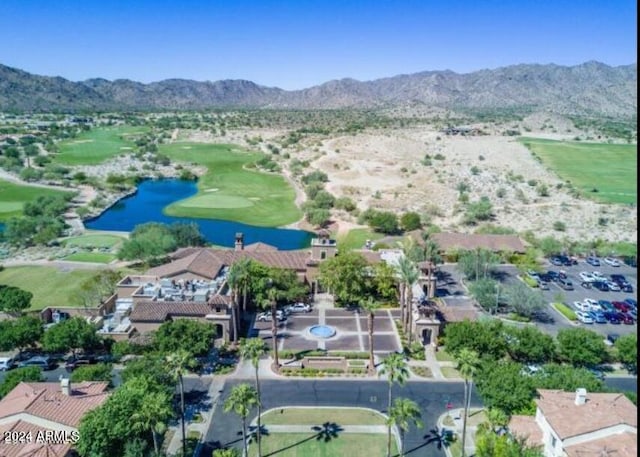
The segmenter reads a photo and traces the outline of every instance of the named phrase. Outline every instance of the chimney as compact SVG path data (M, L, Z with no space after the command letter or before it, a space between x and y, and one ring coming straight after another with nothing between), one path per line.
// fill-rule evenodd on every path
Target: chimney
M244 237L243 233L239 232L235 234L235 251L239 251L244 249Z
M575 403L577 405L584 405L586 402L587 390L584 388L579 388L576 390Z
M68 378L61 378L60 383L62 393L67 396L71 396L72 395L70 379Z

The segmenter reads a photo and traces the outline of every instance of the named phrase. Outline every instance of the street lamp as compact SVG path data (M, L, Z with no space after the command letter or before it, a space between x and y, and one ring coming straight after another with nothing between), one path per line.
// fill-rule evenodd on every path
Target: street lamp
M497 314L498 309L499 305L499 283L497 283L495 284L496 294L496 304L494 312L494 314Z

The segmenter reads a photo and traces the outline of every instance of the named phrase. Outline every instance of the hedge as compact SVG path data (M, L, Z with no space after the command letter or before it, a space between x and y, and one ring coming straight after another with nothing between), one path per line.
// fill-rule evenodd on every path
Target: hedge
M566 305L562 303L552 303L552 305L556 310L562 314L568 319L572 321L576 321L577 319L575 312Z

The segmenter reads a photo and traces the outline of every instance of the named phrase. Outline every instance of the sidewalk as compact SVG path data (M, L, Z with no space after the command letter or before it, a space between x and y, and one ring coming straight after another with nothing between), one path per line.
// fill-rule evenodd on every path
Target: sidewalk
M461 408L450 410L438 417L437 430L444 434L447 430L453 432L456 436L456 440L461 440L462 435L463 423L462 417L465 409ZM465 445L466 455L470 456L475 454L475 443L474 438L477 430L477 426L472 426L467 423ZM448 446L442 446L447 456L448 457L452 457L452 453ZM453 426L443 424L447 418L451 418L455 422ZM476 407L469 410L470 415L473 412L478 410Z

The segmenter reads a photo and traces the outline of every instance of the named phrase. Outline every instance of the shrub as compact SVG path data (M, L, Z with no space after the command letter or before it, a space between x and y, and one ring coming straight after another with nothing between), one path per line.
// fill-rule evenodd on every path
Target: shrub
M554 221L553 228L554 230L563 232L566 231L566 225L564 222L560 221L556 221L555 223Z
M480 174L480 168L476 166L473 166L470 170L473 175L476 175Z
M499 198L504 198L506 195L506 189L505 189L501 187L499 188L498 188L496 192L496 196Z
M400 223L401 227L406 231L410 231L415 230L421 228L421 222L420 215L415 212L407 212L401 216Z

